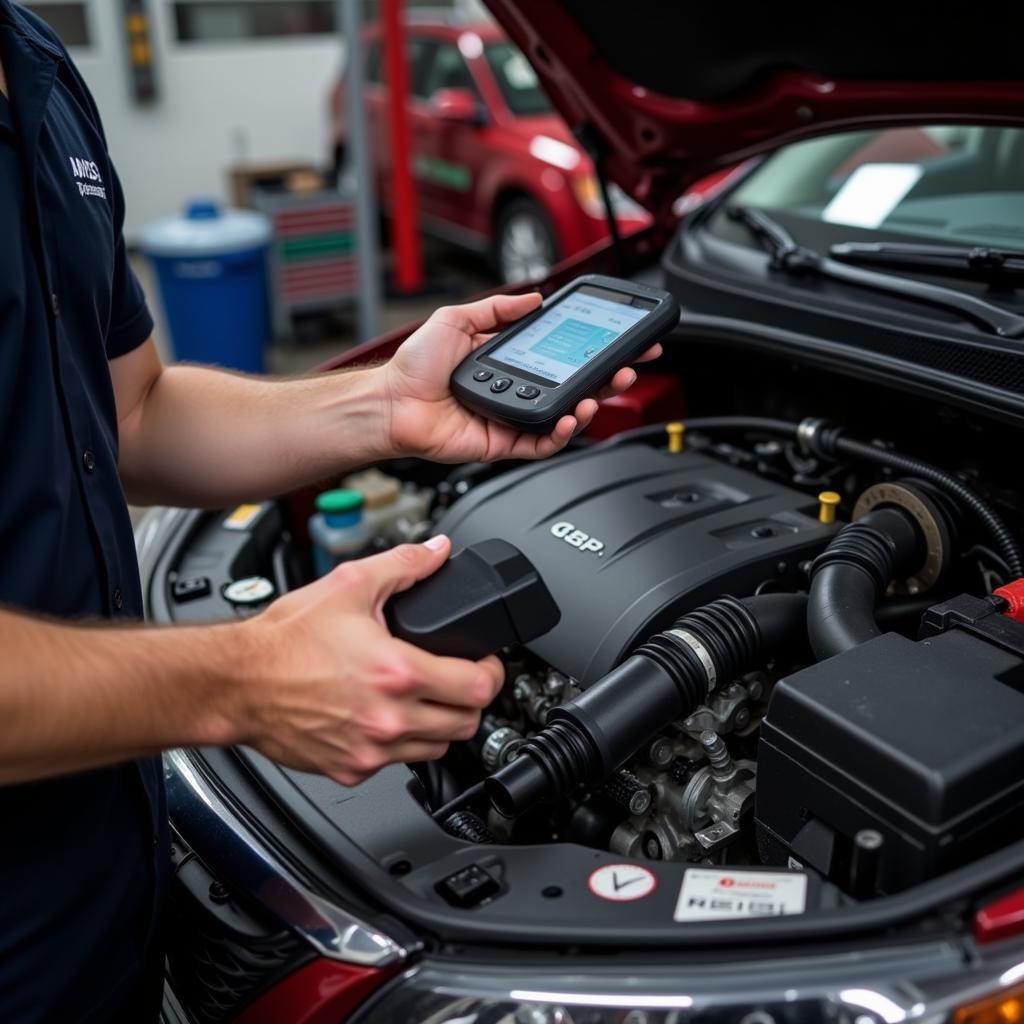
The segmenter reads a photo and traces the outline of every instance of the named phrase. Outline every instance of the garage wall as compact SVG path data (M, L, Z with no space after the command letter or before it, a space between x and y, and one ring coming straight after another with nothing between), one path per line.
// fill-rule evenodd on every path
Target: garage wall
M343 41L331 34L179 43L175 34L173 0L146 0L151 21L158 99L141 105L131 97L123 28L124 0L23 0L52 20L69 44L80 31L89 39L88 45L70 46L71 54L94 95L102 114L110 148L127 197L126 233L130 243L137 228L154 219L180 211L189 198L201 196L227 197L227 168L241 161L296 161L325 165L331 144L327 97L343 60ZM468 19L488 16L480 0L405 0L406 7L449 7ZM375 0L364 0L364 18L375 19ZM231 6L233 0L208 0L205 7ZM261 0L270 6L281 0Z
M189 197L215 195L226 199L226 168L239 160L296 159L324 163L328 149L327 95L343 54L338 38L312 36L240 42L177 44L170 0L150 0L159 98L152 104L138 105L130 97L118 0L87 0L91 45L71 51L101 110L112 154L125 188L128 210L126 228L129 239L141 224L180 209Z

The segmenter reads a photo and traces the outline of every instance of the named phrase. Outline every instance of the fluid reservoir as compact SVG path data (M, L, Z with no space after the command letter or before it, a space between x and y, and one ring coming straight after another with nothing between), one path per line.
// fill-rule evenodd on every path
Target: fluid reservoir
M370 538L380 538L392 543L401 543L409 538L409 528L427 518L432 494L431 490L410 485L403 487L399 480L377 469L369 469L346 477L343 481L344 488L361 493L363 500L363 524Z
M344 488L326 491L318 495L316 502L317 512L309 519L309 532L312 543L314 569L318 576L324 575L342 561L357 556L366 549L373 534L364 519L364 495L358 490Z

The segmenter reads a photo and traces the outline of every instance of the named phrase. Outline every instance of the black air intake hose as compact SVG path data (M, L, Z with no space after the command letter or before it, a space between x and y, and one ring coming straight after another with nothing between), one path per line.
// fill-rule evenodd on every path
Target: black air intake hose
M954 475L914 458L838 435L834 440L835 451L838 455L891 468L899 472L928 481L944 491L983 525L1011 571L1013 579L1024 576L1024 556L1015 536L996 511L967 485Z
M922 539L911 517L900 508L882 507L869 512L856 522L844 526L812 565L807 617L808 635L815 658L822 660L865 642L882 633L875 620L875 607L891 581L914 570L922 559Z
M1016 537L995 509L971 488L955 475L916 458L844 436L841 428L833 427L820 420L805 420L799 426L799 436L809 449L819 455L832 459L839 457L892 469L906 475L927 481L944 492L978 520L988 533L1014 578L1024 577L1024 554Z
M717 688L758 665L789 644L803 641L807 597L797 594L772 594L742 599L723 597L681 617L674 625L640 646L625 662L574 699L550 710L545 727L521 746L515 760L485 781L485 790L494 807L506 817L516 817L540 801L568 793L579 784L603 781L632 753L672 721L686 717Z

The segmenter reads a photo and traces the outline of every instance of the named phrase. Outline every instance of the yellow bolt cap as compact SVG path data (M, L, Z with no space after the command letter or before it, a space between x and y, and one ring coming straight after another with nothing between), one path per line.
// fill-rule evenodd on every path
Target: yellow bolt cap
M685 424L681 422L673 422L666 424L665 428L668 438L668 449L670 453L678 453L683 451L684 445Z
M841 496L837 492L831 491L824 491L818 494L819 506L819 521L824 524L831 524L835 522L836 512L836 508L839 504L841 500Z

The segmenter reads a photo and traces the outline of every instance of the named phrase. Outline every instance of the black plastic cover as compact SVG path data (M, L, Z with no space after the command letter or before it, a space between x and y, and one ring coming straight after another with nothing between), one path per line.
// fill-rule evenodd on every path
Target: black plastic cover
M991 636L977 627L957 628L917 642L890 633L803 670L777 684L761 729L756 814L765 848L809 864L842 884L851 865L853 836L861 829L875 829L883 835L876 885L881 892L897 891L989 852L1024 833L1024 627L993 614ZM1007 631L1016 632L1016 647L1005 640Z
M438 527L450 536L456 550L497 535L516 545L542 575L562 615L558 625L526 646L542 660L588 686L614 668L634 647L690 609L725 594L748 596L764 580L797 581L799 563L820 553L836 529L818 522L816 501L802 493L695 452L672 454L637 443L593 448L507 473L474 489L451 508Z
M477 660L510 644L527 642L550 630L559 620L559 610L535 567L517 548L503 540L491 538L467 548L454 555L438 572L391 599L385 607L385 616L392 634L435 654Z

